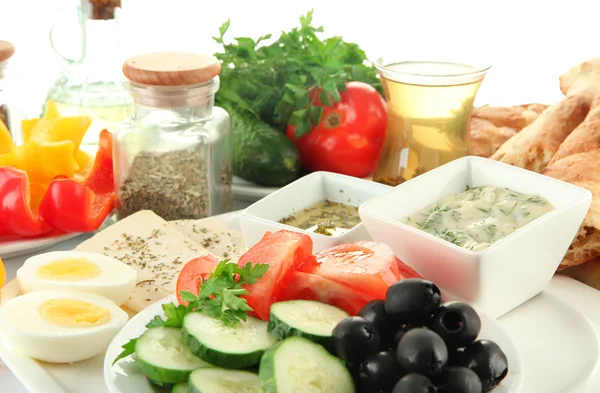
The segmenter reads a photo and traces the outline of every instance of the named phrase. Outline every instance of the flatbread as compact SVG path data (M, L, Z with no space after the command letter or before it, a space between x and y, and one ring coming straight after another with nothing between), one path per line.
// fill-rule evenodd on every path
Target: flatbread
M488 120L477 118L472 118L470 125L471 149L471 154L477 156L486 158L490 156L504 143L517 133L516 129L508 127L498 127Z
M534 122L512 137L497 150L490 158L539 173L546 167L556 153L563 142L573 130L583 122L589 110L589 103L581 96L569 96L562 101L547 108Z
M565 96L573 96L577 95L583 97L589 104L593 100L600 85L600 58L596 58L584 62L572 68L560 76L560 88Z
M535 121L540 114L547 108L547 105L539 104L526 104L528 105L523 105L508 107L501 107L487 106L475 108L472 113L472 118L476 118L486 120L490 122L497 127L507 127L519 131Z
M592 193L592 204L575 239L561 264L560 269L581 264L600 256L600 118L600 94L593 101L593 106L586 118L577 129L573 131L560 147L548 167L544 170L543 174L589 189Z

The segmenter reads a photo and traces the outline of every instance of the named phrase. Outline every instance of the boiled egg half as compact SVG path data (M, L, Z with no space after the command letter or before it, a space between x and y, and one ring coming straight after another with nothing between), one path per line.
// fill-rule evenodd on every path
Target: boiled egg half
M41 291L26 294L15 298L6 303L0 310L0 330L17 350L35 359L53 363L70 363L89 359L105 351L112 339L128 320L128 315L112 301L98 295L73 292Z
M120 306L128 300L134 290L137 280L137 272L129 266L113 258L99 254L76 251L57 251L37 255L27 259L23 265L17 272L17 279L22 292L27 293L48 290L71 290L99 295L109 299Z

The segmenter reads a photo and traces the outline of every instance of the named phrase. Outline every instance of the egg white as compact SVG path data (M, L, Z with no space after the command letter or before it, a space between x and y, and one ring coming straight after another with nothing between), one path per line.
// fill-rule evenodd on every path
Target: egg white
M51 290L71 290L99 295L110 299L119 306L125 303L131 295L137 282L137 272L131 267L114 258L99 254L79 251L59 251L44 253L28 258L16 274L19 285L23 293ZM100 274L93 278L71 281L54 280L38 276L37 272L39 268L50 263L69 259L84 259L100 268Z
M15 298L6 303L0 310L0 329L12 345L20 352L35 359L53 363L71 363L88 359L98 355L104 352L117 332L124 326L128 319L128 314L110 300L96 295L83 293L50 291L42 291L29 293ZM63 326L49 322L41 315L40 308L43 303L56 299L70 299L84 301L108 310L110 314L110 320L101 325L84 327L80 326L75 327Z

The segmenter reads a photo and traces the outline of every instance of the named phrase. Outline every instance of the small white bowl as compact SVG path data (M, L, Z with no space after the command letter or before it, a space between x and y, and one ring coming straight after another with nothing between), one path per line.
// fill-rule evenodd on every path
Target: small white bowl
M434 282L444 291L448 298L458 298L474 303L495 318L504 314L538 294L547 286L576 234L590 206L592 194L588 190L542 175L488 159L470 156L453 161L404 183L360 206L359 213L363 222L373 239L388 244L399 259L413 268L424 277ZM484 185L505 187L515 191L544 197L554 205L555 209L517 230L508 236L480 252L470 251L398 221L432 203L464 191L466 186L475 187Z
M305 233L313 239L313 251L318 252L340 244L361 240L372 240L362 223L342 234L337 236L327 236L304 230L280 223L279 221L325 199L330 201L343 203L348 205L357 206L366 201L391 189L393 187L366 180L329 172L314 172L293 182L246 208L240 218L240 224L245 243L248 248L257 243L266 232L273 232L284 229Z

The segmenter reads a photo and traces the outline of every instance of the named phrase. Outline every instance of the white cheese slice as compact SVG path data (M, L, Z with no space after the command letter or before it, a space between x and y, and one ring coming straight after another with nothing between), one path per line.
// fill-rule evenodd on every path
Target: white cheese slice
M245 251L245 246L241 232L229 229L223 219L210 217L205 219L195 220L188 220L170 221L169 223L174 227L196 243L219 257L220 260L224 259L228 259L235 264Z
M176 292L176 284L178 276L183 266L191 259L213 254L193 241L167 222L151 211L146 210L133 214L101 231L78 246L76 250L98 253L113 257L133 267L138 272L138 283L129 300L125 303L126 307L138 312L157 301Z

